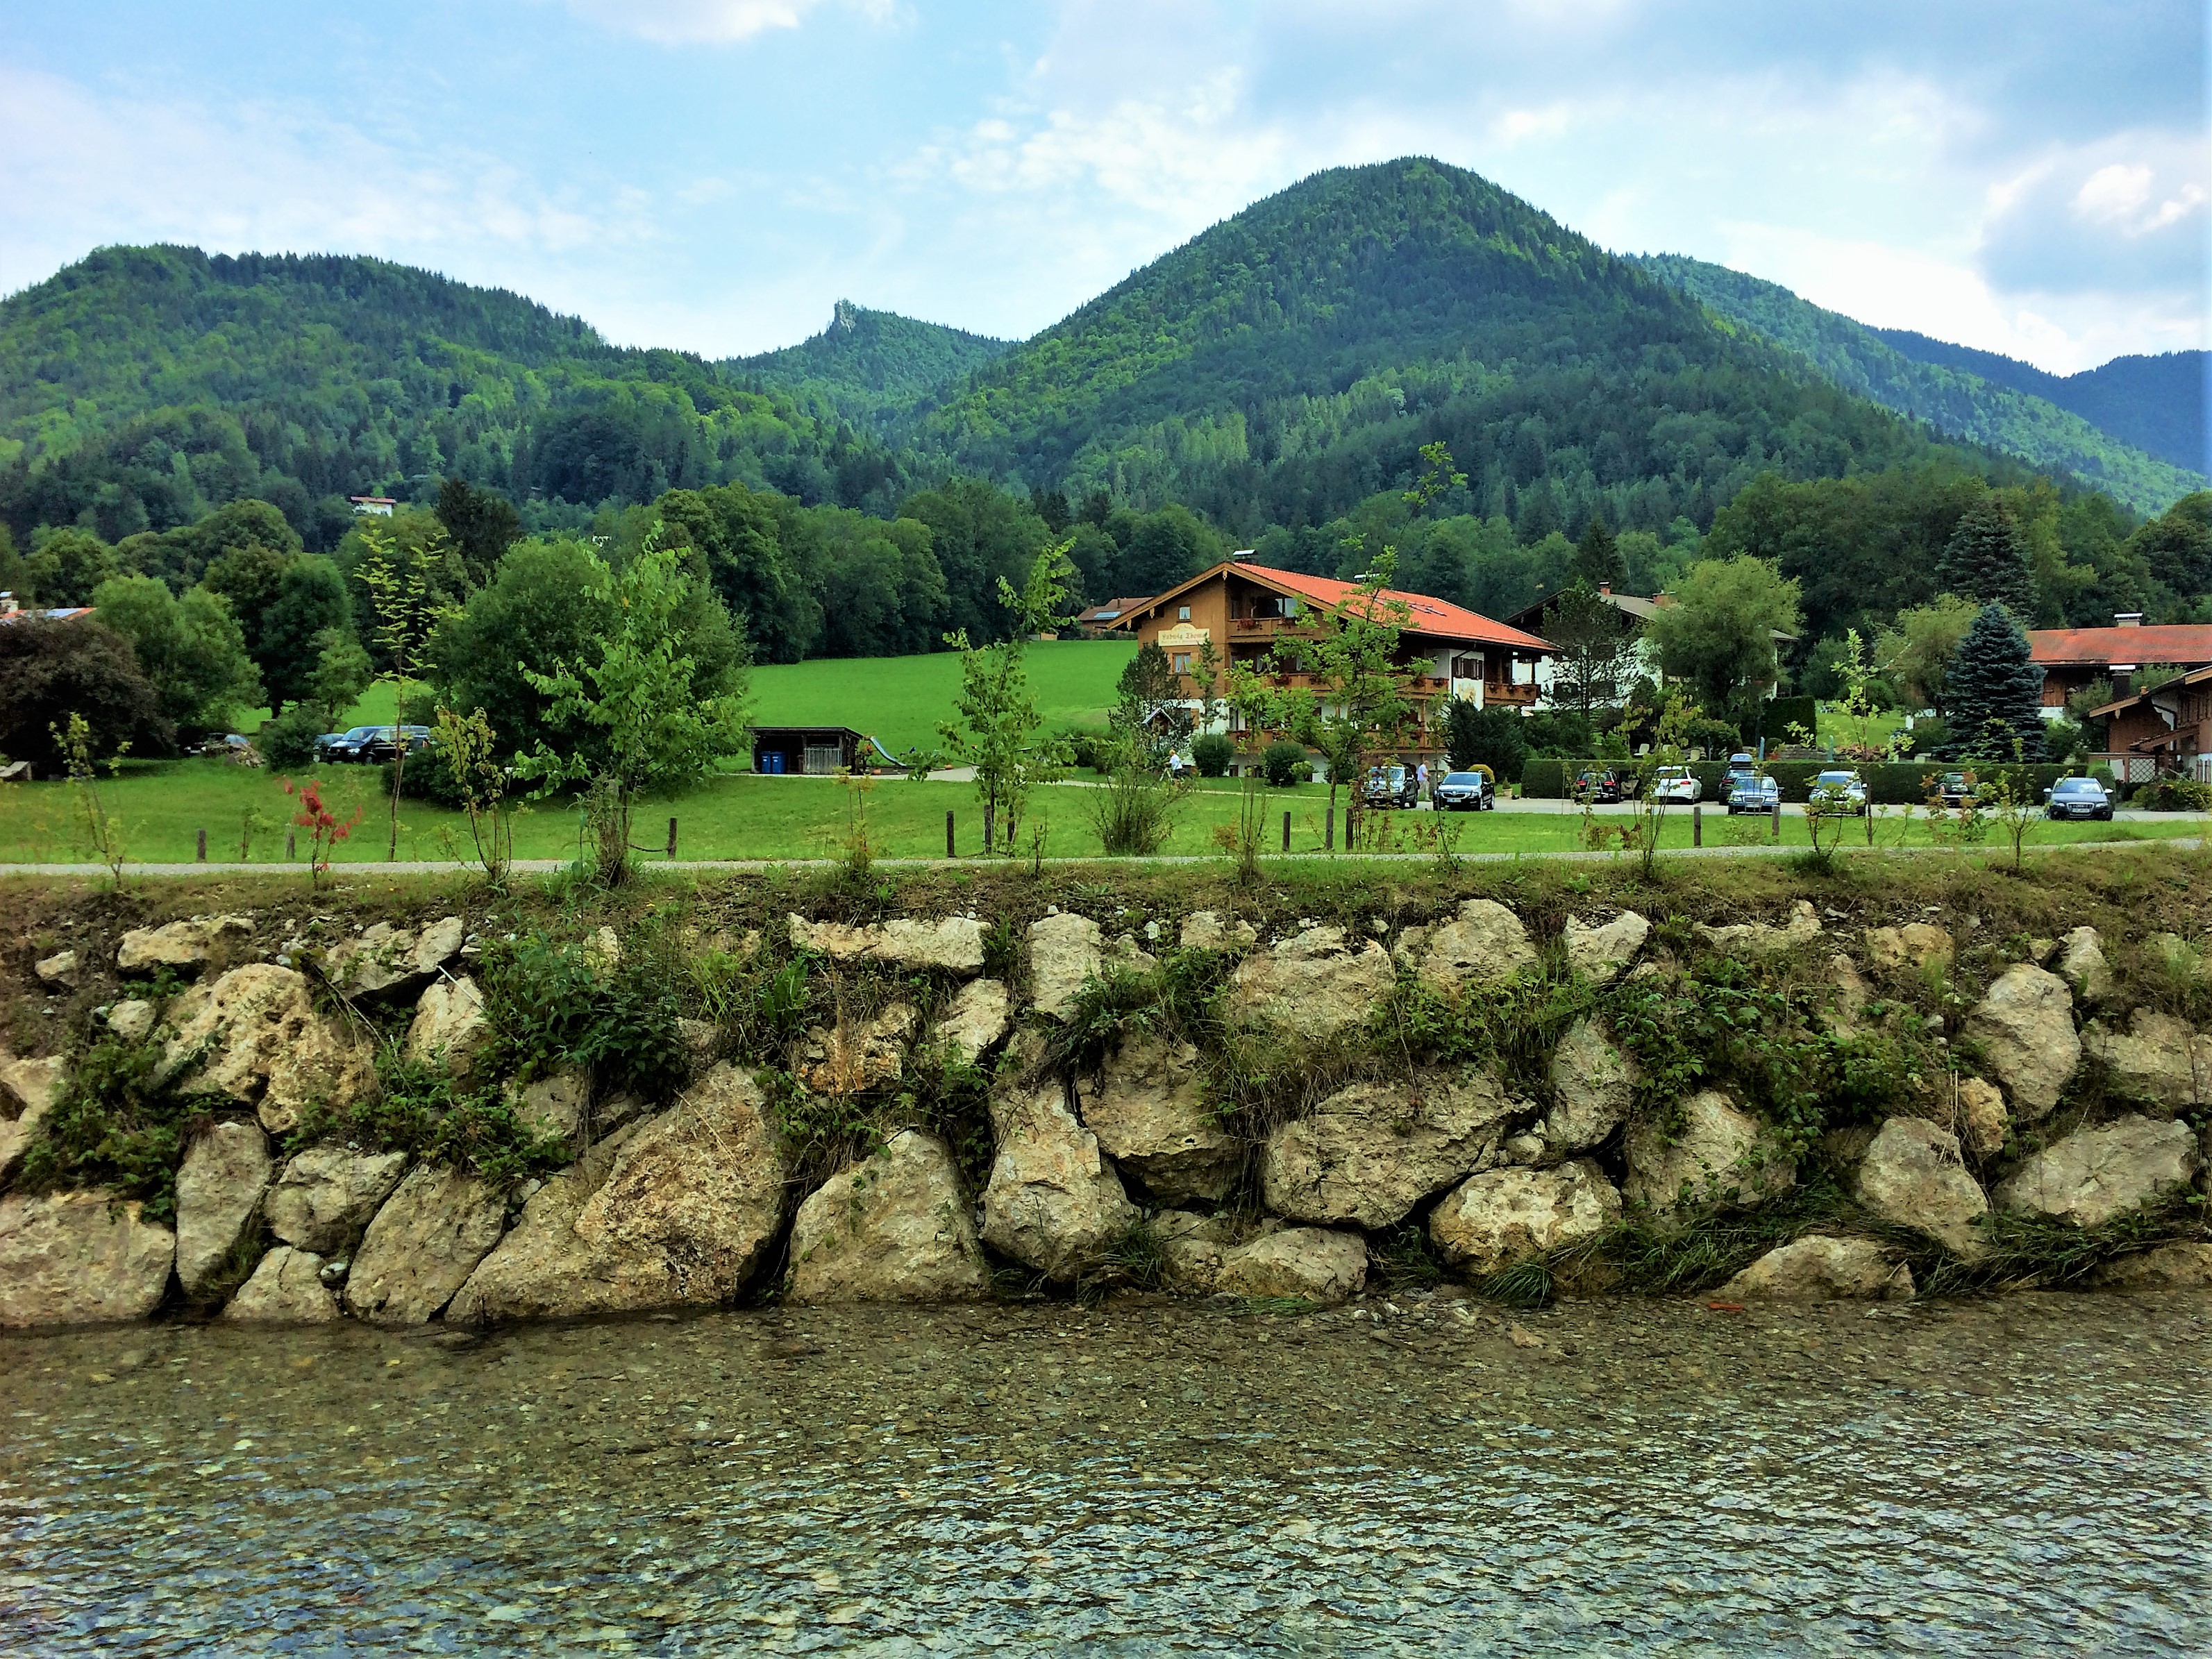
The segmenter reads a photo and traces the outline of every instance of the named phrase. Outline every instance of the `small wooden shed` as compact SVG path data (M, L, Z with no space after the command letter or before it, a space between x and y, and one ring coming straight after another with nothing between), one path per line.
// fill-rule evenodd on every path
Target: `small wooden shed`
M756 727L751 728L754 771L763 775L829 775L841 769L858 770L866 738L863 733L842 726L812 727Z

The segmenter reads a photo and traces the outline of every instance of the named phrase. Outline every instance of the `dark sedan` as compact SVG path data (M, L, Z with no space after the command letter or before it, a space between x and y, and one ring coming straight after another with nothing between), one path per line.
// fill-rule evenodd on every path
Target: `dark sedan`
M2111 798L2098 780L2088 777L2063 777L2045 792L2046 816L2052 819L2092 819L2109 822L2114 815Z
M315 750L318 760L331 762L353 762L363 759L366 744L381 731L389 730L371 726L358 726L342 732L321 734L315 740Z
M1482 771L1455 771L1448 773L1434 787L1434 805L1438 811L1472 811L1495 810L1495 790L1491 777Z
M1600 770L1585 770L1577 777L1571 795L1577 803L1601 804L1618 804L1623 799L1623 787L1619 774L1609 769Z
M362 758L372 763L386 763L393 759L398 749L393 726L378 726L362 747ZM396 728L410 755L428 745L434 734L428 726L410 725Z

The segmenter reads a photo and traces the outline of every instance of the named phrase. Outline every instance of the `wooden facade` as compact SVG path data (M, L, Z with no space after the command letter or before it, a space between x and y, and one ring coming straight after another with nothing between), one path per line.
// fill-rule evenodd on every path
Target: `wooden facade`
M1267 673L1265 660L1281 640L1318 636L1322 618L1358 591L1356 585L1232 560L1221 563L1125 613L1116 625L1140 641L1159 645L1193 703L1225 693L1231 663ZM1537 667L1552 650L1543 639L1430 596L1384 589L1384 600L1406 606L1410 619L1401 631L1398 657L1405 690L1418 712L1407 749L1409 757L1430 758L1442 752L1441 719L1447 698L1527 710L1538 698ZM1294 687L1319 684L1304 675L1271 673L1277 683ZM1232 714L1231 735L1243 729ZM1211 685L1205 679L1208 661L1213 665Z
M2142 781L2159 772L2171 772L2203 781L2212 781L2212 667L2208 667L2095 710L2094 717L2107 720L2107 760L2127 781Z

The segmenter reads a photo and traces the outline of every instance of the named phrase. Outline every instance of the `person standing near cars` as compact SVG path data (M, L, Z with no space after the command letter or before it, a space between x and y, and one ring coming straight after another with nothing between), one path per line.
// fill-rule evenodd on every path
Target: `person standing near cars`
M1418 763L1415 774L1416 789L1416 805L1431 804L1430 774L1425 760Z

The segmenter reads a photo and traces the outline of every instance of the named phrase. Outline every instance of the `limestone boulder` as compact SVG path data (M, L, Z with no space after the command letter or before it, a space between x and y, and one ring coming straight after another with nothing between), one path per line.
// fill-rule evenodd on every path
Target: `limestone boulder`
M9 1059L0 1054L0 1182L11 1178L37 1137L43 1121L60 1093L65 1077L65 1061L58 1056L29 1060Z
M1160 1212L1150 1223L1161 1255L1163 1288L1182 1294L1209 1295L1215 1290L1224 1257L1238 1243L1233 1225L1225 1219L1187 1210L1170 1209Z
M2002 974L1964 1022L1964 1034L1978 1046L1994 1078L2005 1087L2015 1116L2027 1122L2039 1121L2054 1108L2080 1062L2082 1047L2073 1021L2072 994L2064 981L2030 963L2018 963Z
M2060 942L2061 953L2058 971L2082 1005L2094 1007L2110 1000L2116 988L2098 929L2086 925L2069 931Z
M234 1121L216 1123L193 1138L179 1169L176 1187L176 1272L185 1292L196 1293L216 1277L258 1216L274 1169L266 1135L257 1123Z
M343 1316L337 1297L323 1281L324 1259L319 1255L280 1244L266 1252L246 1282L236 1291L219 1317L233 1322L273 1324L312 1324L335 1322Z
M2153 1291L2188 1288L2212 1288L2212 1243L2182 1242L2119 1257L2106 1264L2094 1275L2093 1281L2100 1287L2125 1291Z
M187 919L156 927L126 931L118 944L116 966L123 974L149 974L161 969L196 970L244 946L255 931L251 918L237 914Z
M387 921L374 924L358 935L338 942L325 951L321 966L332 985L348 996L363 999L387 998L395 1000L417 994L443 966L458 956L465 938L465 926L459 916L448 916L418 929L396 927Z
M1955 956L1955 942L1949 931L1933 924L1917 922L1900 926L1867 928L1864 938L1868 960L1875 969L1888 971L1920 968L1933 962L1948 965Z
M1540 1129L1550 1158L1562 1158L1602 1144L1626 1121L1632 1107L1637 1075L1633 1063L1612 1041L1602 1019L1584 1015L1571 1026L1555 1050L1547 1073L1554 1100Z
M1708 947L1721 953L1754 956L1774 955L1805 947L1821 936L1822 927L1818 915L1809 901L1796 900L1787 921L1780 926L1755 922L1715 927L1701 923L1695 925L1695 934Z
M2212 1105L2212 1036L2198 1035L2186 1021L2149 1009L2138 1007L2124 1036L2094 1021L2082 1033L2082 1053L2105 1066L2112 1091L2154 1109L2160 1115L2176 1115L2202 1105Z
M1104 961L1101 930L1096 921L1073 912L1062 912L1039 919L1028 928L1030 985L1032 1000L1038 1012L1055 1019L1066 1018L1085 983L1098 975Z
M1257 932L1250 922L1237 918L1226 921L1215 911L1202 910L1191 913L1182 921L1178 939L1182 949L1204 949L1237 953L1250 951L1257 943Z
M155 1003L141 999L126 999L110 1006L106 1018L107 1028L116 1038L128 1044L142 1043L153 1030L157 1019L157 1011Z
M1472 1176L1438 1203L1429 1218L1429 1234L1447 1263L1480 1278L1518 1261L1590 1237L1619 1219L1623 1211L1620 1194L1594 1163L1579 1159L1552 1169L1504 1168Z
M2006 1146L2010 1132L2010 1117L2001 1091L1985 1079L1975 1077L1960 1078L1957 1089L1958 1132L1962 1144L1977 1158L1984 1162L1997 1156Z
M969 1065L979 1064L1006 1036L1012 1025L1012 1003L1007 984L999 979L984 978L968 981L943 1012L936 1028L936 1038L949 1057Z
M499 1240L504 1230L507 1209L506 1188L453 1169L423 1165L409 1171L369 1224L352 1262L345 1289L345 1308L356 1317L383 1325L413 1325L426 1322L441 1311Z
M1911 1229L1936 1240L1957 1256L1971 1260L1984 1253L1987 1241L1979 1223L1990 1208L1985 1194L1964 1167L1958 1138L1932 1123L1918 1118L1893 1116L1883 1124L1858 1165L1854 1187L1856 1197L1870 1212L1893 1225Z
M345 1027L316 1011L307 979L295 970L266 963L248 963L191 988L171 1006L167 1020L171 1029L156 1074L186 1093L219 1097L255 1108L264 1128L276 1134L290 1132L312 1104L325 1103L341 1109L364 1097L374 1085L371 1051Z
M860 926L812 921L792 914L787 923L792 945L816 951L838 963L879 962L908 970L933 970L963 975L981 973L985 961L983 924L975 917L952 916L930 921L904 919Z
M94 1190L0 1198L0 1328L118 1322L143 1318L159 1306L174 1261L175 1239L170 1230L143 1218L139 1201L118 1202L106 1192Z
M349 1253L404 1175L408 1160L405 1152L363 1152L341 1146L325 1146L306 1148L289 1160L263 1200L263 1211L271 1233L282 1242L325 1257Z
M79 953L73 948L36 961L33 967L37 978L44 984L60 989L75 989L79 983L81 967Z
M410 1059L441 1066L458 1079L471 1078L492 1037L481 988L471 975L434 981L421 994L404 1046Z
M1061 1085L1053 1082L1033 1087L1011 1089L993 1098L992 1111L997 1152L983 1200L982 1237L995 1249L1054 1279L1072 1279L1095 1262L1139 1218L1097 1139L1069 1110Z
M877 1153L836 1174L799 1207L791 1235L789 1297L799 1303L935 1302L978 1297L988 1289L988 1271L951 1152L941 1139L910 1127L892 1134Z
M1765 1254L1723 1285L1716 1295L1725 1301L1786 1300L1795 1301L1910 1299L1915 1290L1910 1267L1873 1240L1809 1234Z
M1217 1293L1257 1298L1292 1298L1322 1305L1334 1305L1357 1295L1364 1286L1368 1258L1364 1241L1358 1234L1316 1228L1289 1228L1267 1234L1224 1253L1213 1285Z
M590 1315L726 1301L743 1287L781 1227L787 1169L767 1111L766 1095L753 1072L722 1062L691 1086L671 1109L616 1132L530 1198L520 1220L483 1261L447 1310L448 1323Z
M836 1028L810 1027L801 1056L800 1076L806 1087L817 1094L841 1096L867 1093L896 1085L902 1077L905 1050L918 1024L919 1015L912 1003L895 1002L866 1019L842 1020Z
M1996 1204L2007 1212L2051 1217L2093 1228L2186 1187L2199 1164L2195 1135L2185 1123L2130 1115L2069 1135L2027 1158L1996 1190Z
M1533 969L1538 963L1537 951L1519 917L1507 907L1493 900L1476 898L1462 902L1453 919L1430 928L1414 951L1415 970L1423 981L1448 994L1498 982Z
M1850 957L1839 951L1831 957L1828 969L1829 996L1827 1012L1828 1027L1837 1035L1849 1039L1858 1036L1871 996L1867 982Z
M1460 1070L1425 1072L1409 1079L1355 1083L1324 1098L1308 1115L1279 1127L1265 1143L1260 1164L1263 1199L1270 1211L1295 1220L1322 1223L1351 1222L1369 1229L1395 1224L1422 1200L1498 1161L1508 1119L1528 1108L1506 1094L1490 1069L1472 1066Z
M1340 927L1322 926L1309 928L1267 950L1248 957L1236 969L1224 1004L1229 1018L1242 1025L1265 1028L1305 1041L1322 1041L1364 1021L1394 987L1396 976L1389 955L1378 942L1350 939Z
M526 1084L509 1085L516 1116L541 1134L557 1135L574 1145L580 1141L586 1126L590 1091L590 1075L580 1068L565 1067Z
M1625 1143L1627 1173L1622 1192L1630 1203L1662 1214L1683 1203L1724 1202L1752 1206L1796 1185L1795 1163L1785 1156L1769 1131L1718 1091L1706 1089L1682 1104L1680 1131L1671 1133L1661 1121L1649 1118L1631 1125Z
M1630 968L1649 937L1651 926L1646 918L1634 911L1624 911L1603 924L1593 925L1571 915L1565 925L1564 943L1569 966L1578 975L1599 986L1610 984Z
M1167 1204L1223 1198L1232 1185L1242 1161L1242 1146L1204 1098L1197 1049L1188 1044L1143 1035L1129 1040L1103 1063L1097 1075L1079 1083L1081 1119L1122 1172L1137 1176L1152 1198Z

